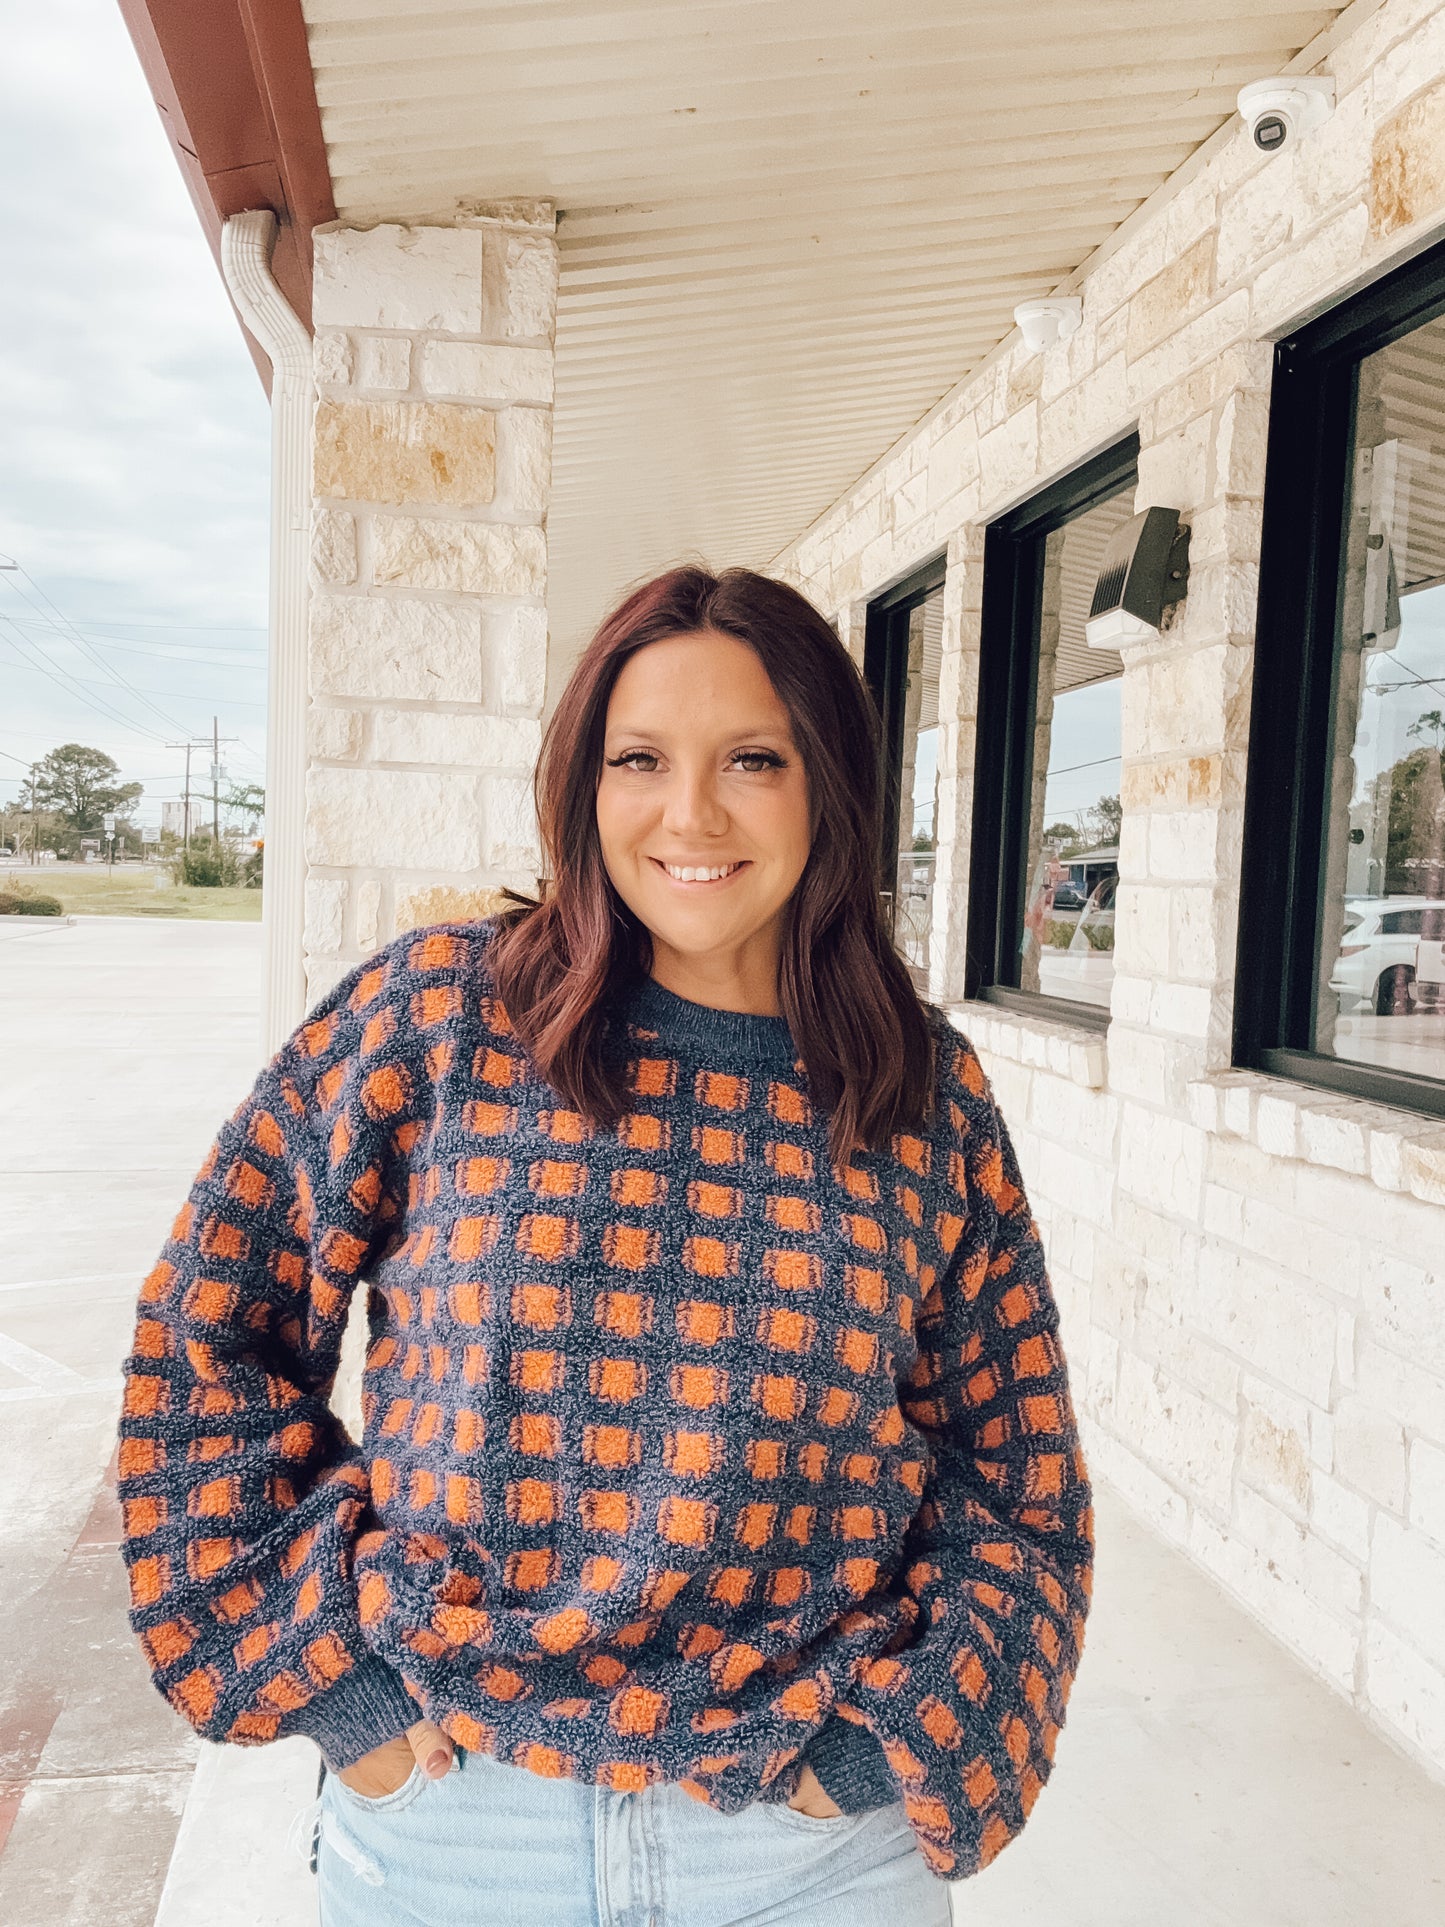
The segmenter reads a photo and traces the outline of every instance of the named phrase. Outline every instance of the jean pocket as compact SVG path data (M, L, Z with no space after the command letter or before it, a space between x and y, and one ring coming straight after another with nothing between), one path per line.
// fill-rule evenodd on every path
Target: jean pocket
M327 1774L328 1783L334 1783L343 1799L354 1808L368 1812L394 1812L407 1805L414 1799L429 1777L424 1771L420 1763L416 1762L406 1780L397 1788L386 1794L374 1796L364 1795L353 1788L336 1773Z
M762 1812L774 1815L784 1823L802 1832L823 1833L841 1830L865 1817L857 1814L842 1813L826 1816L815 1816L794 1808L783 1801L759 1800L751 1803Z

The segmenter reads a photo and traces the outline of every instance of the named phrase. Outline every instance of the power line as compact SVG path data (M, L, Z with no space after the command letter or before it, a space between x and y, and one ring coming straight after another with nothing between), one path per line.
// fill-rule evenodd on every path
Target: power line
M170 771L148 777L132 777L127 780L139 781L148 785L176 781L175 772ZM16 730L0 729L0 735L15 740L33 741L37 735L36 730ZM35 762L44 761L43 755L33 758L28 762L22 758L15 757L12 753L0 751L0 755L5 755L10 760L24 763L27 768ZM87 745L106 754L112 753L104 742ZM130 745L120 746L121 757L131 754ZM0 782L15 781L19 780L0 775Z
M202 692L198 694L179 690L144 691L133 685L127 685L137 694L161 695L173 700L210 706L217 700L213 695ZM267 704L263 701L225 697L224 702L229 706L240 706L265 709ZM106 687L88 678L75 679L88 687Z
M138 644L117 641L108 637L98 636L92 639L104 649L170 661L205 663L217 667L231 667L253 670L266 664L266 652L262 649L246 655L203 647L190 649L177 645L161 645L152 649ZM22 628L35 626L34 619L9 618Z
M18 574L31 587L50 613L52 627L61 638L79 648L109 679L135 696L164 723L173 728L183 728L184 724L161 709L101 657L89 640L80 633L42 588L14 558L7 558L10 568L3 573L7 586L43 620L45 614L32 599L24 593L12 578Z
M266 625L174 624L153 622L141 619L132 619L122 622L111 622L98 619L90 619L90 628L159 629L229 633L267 633Z
M254 672L266 664L265 651L246 657L202 649L190 651L165 647L151 649L128 643L122 643L99 637L95 639L102 648L166 661L199 663L218 668L232 668Z
M88 694L75 678L55 665L43 660L37 662L32 654L19 652L34 649L27 638L18 632L14 635L0 634L0 639L19 655L22 667L47 677L79 701L135 734L145 736L155 743L163 740L158 731L135 722L113 707ZM10 618L0 614L0 622L13 629L14 625Z
M157 732L146 725L132 721L112 706L84 693L86 689L107 689L113 685L88 678L80 678L52 663L25 657L20 664L31 672L44 675L115 722L154 741L162 740ZM136 695L153 694L190 704L210 706L218 699L211 693L175 690L146 692L126 683L126 690ZM267 705L263 700L228 697L221 699L229 707L248 707L264 711ZM0 635L0 640L8 641L13 649L17 642L32 651L37 647L27 637ZM14 619L0 613L0 623L14 630Z
M1046 775L1049 779L1081 770L1119 762L1121 759L1119 755L1114 755L1057 769L1049 769Z

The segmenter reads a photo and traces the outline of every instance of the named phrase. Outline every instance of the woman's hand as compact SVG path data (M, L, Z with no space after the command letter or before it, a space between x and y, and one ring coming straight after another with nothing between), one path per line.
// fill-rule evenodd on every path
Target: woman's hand
M454 1749L449 1736L433 1722L423 1719L410 1726L405 1733L366 1753L350 1765L337 1771L344 1784L366 1798L380 1798L397 1791L409 1777L414 1765L418 1763L431 1778L441 1778L450 1768Z
M816 1818L826 1818L838 1816L842 1811L826 1793L809 1765L804 1762L795 1791L787 1803L791 1808Z

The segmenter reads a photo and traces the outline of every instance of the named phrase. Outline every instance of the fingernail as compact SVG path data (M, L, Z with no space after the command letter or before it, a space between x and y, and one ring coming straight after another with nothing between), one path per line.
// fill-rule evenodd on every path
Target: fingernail
M450 1754L445 1750L438 1748L427 1758L426 1769L429 1775L433 1777L441 1777L448 1771L450 1762Z

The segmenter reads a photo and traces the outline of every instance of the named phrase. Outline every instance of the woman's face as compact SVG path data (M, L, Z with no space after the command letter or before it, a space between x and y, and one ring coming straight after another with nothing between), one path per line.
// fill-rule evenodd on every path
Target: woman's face
M608 702L596 814L604 866L621 899L653 935L654 948L697 963L710 956L734 968L776 961L780 948L781 914L806 865L810 845L806 777L786 711L756 653L743 642L715 631L700 631L651 643L627 659ZM677 879L665 867L729 871L719 880Z

